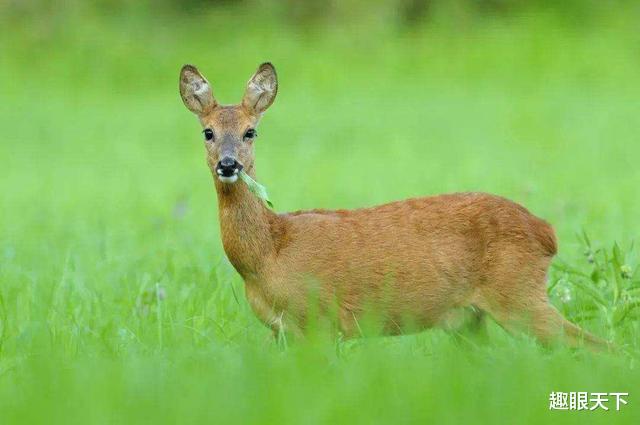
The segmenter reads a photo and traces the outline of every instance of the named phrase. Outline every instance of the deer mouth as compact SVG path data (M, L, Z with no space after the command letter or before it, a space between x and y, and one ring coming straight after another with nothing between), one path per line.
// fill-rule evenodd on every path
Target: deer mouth
M229 184L231 183L235 183L238 179L238 177L237 173L231 176L225 176L218 174L218 178L221 182Z
M238 164L237 166L231 167L219 167L221 166L216 167L216 172L218 179L223 183L235 183L238 179L238 175L242 169L242 165Z
M234 183L238 180L238 176L239 172L244 168L239 162L234 159L230 157L224 157L217 165L215 170L218 178L221 182L226 183Z
M238 179L238 175L241 169L240 167L236 168L230 169L217 168L216 173L219 180L224 183L235 183Z

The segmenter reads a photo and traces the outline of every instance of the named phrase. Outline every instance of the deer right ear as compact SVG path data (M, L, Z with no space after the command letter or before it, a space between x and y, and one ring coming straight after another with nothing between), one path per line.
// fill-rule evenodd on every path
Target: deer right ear
M207 80L202 76L195 66L189 65L184 65L181 70L180 75L180 81L179 85L181 97L185 105L190 111L199 116L208 113L218 104L213 96L211 87Z
M258 69L248 82L242 102L243 106L252 113L260 115L272 104L276 96L278 87L277 76L275 69L272 64L267 62L260 65Z

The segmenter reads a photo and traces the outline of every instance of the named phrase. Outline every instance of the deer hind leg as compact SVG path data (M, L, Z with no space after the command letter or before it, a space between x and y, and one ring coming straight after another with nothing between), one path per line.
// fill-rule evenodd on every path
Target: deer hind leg
M593 335L567 320L551 305L547 301L540 315L540 320L545 324L537 332L538 338L541 339L549 335L551 344L555 338L560 340L572 347L585 346L595 351L609 351L614 348L610 343L600 338ZM561 330L558 332L552 332L557 329Z
M517 270L517 276L513 273L499 273L500 277L480 290L479 305L493 317L497 323L511 333L525 332L533 336L542 344L546 346L561 344L565 344L571 347L585 346L595 351L606 351L611 346L607 342L583 330L563 317L549 302L546 291L546 274L548 259L541 261L529 263L529 267L523 267Z
M585 346L595 351L605 351L610 348L609 343L593 335L567 320L546 300L539 300L524 308L516 311L508 310L493 309L491 313L498 323L508 331L512 333L519 332L525 332L535 337L542 345L549 346L563 344L573 347Z

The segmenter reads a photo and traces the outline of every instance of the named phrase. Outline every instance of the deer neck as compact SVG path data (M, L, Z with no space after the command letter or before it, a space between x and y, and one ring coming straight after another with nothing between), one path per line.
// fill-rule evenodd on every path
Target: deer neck
M246 184L241 181L229 185L219 182L214 172L214 177L219 206L219 217L223 246L226 254L235 269L245 278L259 275L268 259L274 252L274 242L271 229L274 222L278 221L278 216L265 206L262 201L250 192ZM249 176L254 177L254 170L248 170Z

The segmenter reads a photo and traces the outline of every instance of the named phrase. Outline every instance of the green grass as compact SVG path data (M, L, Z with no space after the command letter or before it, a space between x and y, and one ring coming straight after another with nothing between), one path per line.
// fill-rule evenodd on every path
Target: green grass
M9 423L588 423L638 423L640 416L639 325L637 308L618 320L624 302L633 303L639 286L638 251L629 248L640 226L638 117L640 37L632 15L620 14L584 28L563 25L544 15L473 22L460 27L442 23L411 31L358 25L304 32L268 20L248 29L246 19L230 10L204 16L154 19L85 17L5 23L0 40L0 159L0 423ZM465 346L438 330L395 338L366 338L346 343L319 335L283 350L254 317L243 296L243 284L225 258L219 238L215 194L205 161L199 125L183 106L177 92L177 75L182 63L195 63L209 79L220 102L238 102L250 73L263 60L273 61L281 78L278 98L263 120L257 145L257 174L278 210L355 207L444 192L479 190L507 196L554 224L560 240L560 254L550 277L553 301L566 315L599 335L612 338L629 353L621 355L600 355L564 349L545 350L525 336L511 337L492 324L490 345ZM629 392L629 404L620 412L550 412L547 405L550 391ZM584 254L583 228L590 235L591 252Z

